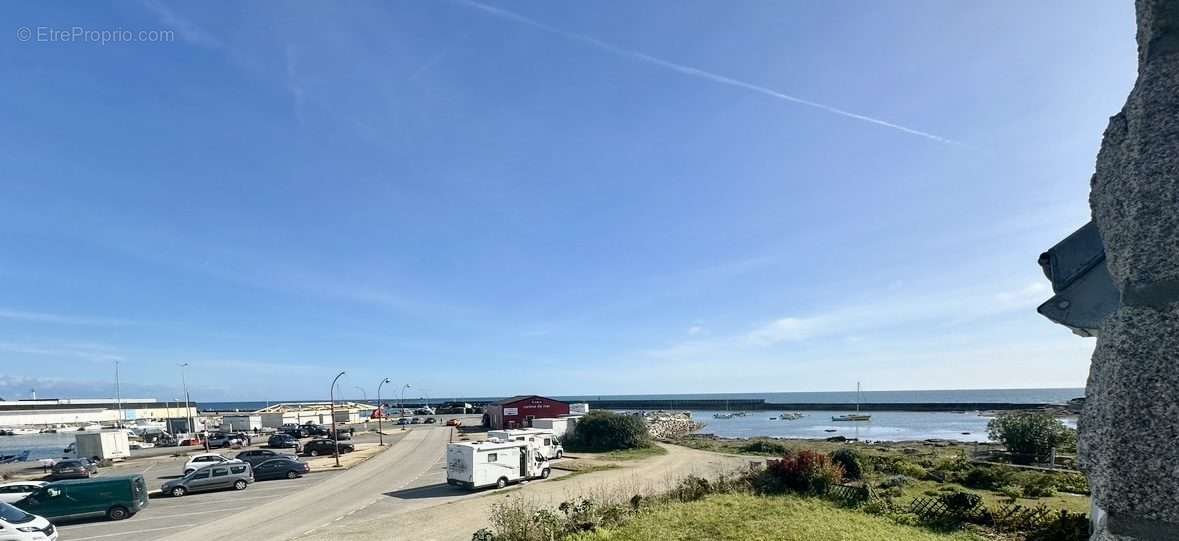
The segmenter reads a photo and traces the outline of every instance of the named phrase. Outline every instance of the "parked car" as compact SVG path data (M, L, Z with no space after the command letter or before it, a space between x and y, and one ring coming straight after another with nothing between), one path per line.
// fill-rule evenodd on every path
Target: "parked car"
M80 518L92 516L105 516L111 520L120 520L130 517L149 504L147 485L142 475L113 476L94 479L59 481L44 485L14 505L27 512L44 516L50 519L61 518Z
M304 446L304 454L309 456L332 455L336 452L337 441L324 438L322 439L316 439L306 443ZM354 447L351 443L338 442L339 454L349 453L354 451Z
M425 424L435 424L437 421L437 419L433 417L427 417L424 421Z
M408 425L412 422L407 418L405 417L402 417L397 420L397 424L400 425Z
M462 425L462 423L460 419L456 418L451 418L446 422L446 426L452 426L457 427Z
M304 425L303 425L302 429L307 432L311 436L326 436L330 435L330 430L326 427L309 423Z
M0 539L16 541L54 541L58 539L58 534L54 525L44 518L24 511L7 503L0 502Z
M295 438L304 438L310 435L308 431L304 428L295 426L296 427L284 427L281 432L289 435Z
M257 481L283 478L294 479L310 471L309 465L289 457L280 457L266 460L258 464L254 467L254 476Z
M268 439L267 447L274 448L293 448L296 452L300 452L302 449L302 445L297 438L289 434L283 433L279 434L275 434Z
M236 446L240 446L244 441L234 434L218 433L214 433L209 436L208 441L209 448L222 448Z
M277 458L290 457L291 455L279 453L271 450L263 449L257 449L255 450L246 450L238 453L235 457L235 459L251 464L251 466L256 466L265 461Z
M179 497L191 492L197 492L224 489L244 490L254 479L251 464L239 461L227 462L201 468L188 474L181 478L168 481L161 486L161 492L170 496Z
M0 502L13 504L47 483L41 481L19 481L0 484Z
M422 423L422 419L418 417L413 417L411 420L411 424L420 424Z
M66 459L58 462L53 465L51 469L50 479L54 480L73 479L87 479L98 474L98 468L96 463L89 459Z
M192 472L210 465L233 461L234 462L241 462L229 459L217 454L209 453L195 455L185 464L183 472L185 476Z

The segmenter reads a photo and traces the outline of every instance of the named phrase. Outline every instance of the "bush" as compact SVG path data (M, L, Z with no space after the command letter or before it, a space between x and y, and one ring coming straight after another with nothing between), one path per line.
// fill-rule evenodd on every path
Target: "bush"
M1002 414L988 422L988 434L992 439L1002 442L1010 452L1040 461L1049 460L1052 448L1063 448L1069 445L1075 446L1076 437L1075 432L1068 428L1050 413L1042 412L1015 412Z
M905 461L901 461L896 464L895 469L896 473L920 480L928 478L929 474L925 468L917 464Z
M996 490L1007 484L1010 477L1010 473L1007 469L1003 468L983 466L975 466L968 470L961 478L961 484L969 488Z
M843 478L845 473L842 467L834 462L827 455L810 450L805 450L795 455L787 454L782 459L770 462L767 468L768 475L778 481L784 488L803 493L824 494L834 485L839 483Z
M579 420L572 436L564 442L568 450L598 452L647 447L651 445L650 437L644 421L641 417L629 415L620 415L612 412L599 410L588 413Z
M1031 498L1047 497L1055 494L1055 480L1053 475L1034 472L1022 472L1014 477L1014 484L1020 487L1024 497Z
M754 440L739 447L739 452L750 454L759 454L775 456L782 456L789 452L789 449L784 443L766 440Z
M955 490L954 491L941 494L936 498L946 507L948 512L958 516L966 516L976 509L982 503L982 498L976 494Z
M1087 541L1089 537L1089 517L1082 513L1071 513L1062 509L1054 520L1041 527L1034 530L1028 534L1027 541Z
M961 454L946 456L939 459L933 464L933 469L945 472L956 472L965 470L970 467L970 463L965 456Z
M895 475L887 478L878 485L881 488L894 488L892 487L901 488L912 485L915 481L914 479L903 475Z
M853 449L845 447L834 451L831 455L832 461L843 468L845 478L851 480L858 480L862 478L863 474L863 470L859 453Z
M1056 490L1075 494L1090 494L1090 488L1086 477L1079 473L1063 473L1055 476L1054 481L1054 486Z

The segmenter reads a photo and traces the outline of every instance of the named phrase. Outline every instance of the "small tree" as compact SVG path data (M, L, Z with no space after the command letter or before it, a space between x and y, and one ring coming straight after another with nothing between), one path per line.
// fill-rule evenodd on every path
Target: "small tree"
M1010 452L1043 461L1048 460L1053 449L1076 441L1073 431L1048 412L1016 412L1002 414L988 422L988 434L992 439L1002 442Z
M578 420L572 436L565 441L565 445L571 450L584 451L607 451L647 447L651 445L650 438L645 422L641 417L630 415L622 415L612 412L599 410L590 412Z

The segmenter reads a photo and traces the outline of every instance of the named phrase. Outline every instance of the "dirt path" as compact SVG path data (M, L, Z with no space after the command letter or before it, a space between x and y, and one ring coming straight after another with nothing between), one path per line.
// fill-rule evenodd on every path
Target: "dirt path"
M708 476L745 465L751 459L667 445L668 454L631 462L619 462L619 468L536 482L503 490L458 495L446 486L426 485L407 492L402 498L392 498L368 507L365 513L354 515L299 539L311 541L354 541L398 540L427 541L469 541L473 532L488 525L488 512L492 504L508 497L526 497L534 501L556 507L561 501L599 494L632 494L666 490L674 480L693 474Z

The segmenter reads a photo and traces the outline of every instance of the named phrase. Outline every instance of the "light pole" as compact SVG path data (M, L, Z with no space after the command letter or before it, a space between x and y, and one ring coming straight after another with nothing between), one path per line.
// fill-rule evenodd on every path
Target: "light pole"
M405 390L411 388L411 384L404 384L401 390L401 395L400 399L401 409L404 410L405 408L404 404L405 396Z
M331 422L334 446L335 446L335 467L340 467L339 454L339 449L338 430L334 414L334 394L336 383L340 377L344 375L346 371L341 371L333 380L330 390L330 402Z
M378 424L379 446L384 446L383 441L382 420L383 422L384 411L381 402L381 396L380 394L383 384L390 383L390 378L385 378L378 384L377 391L377 400Z
M365 390L360 386L354 386L354 387L362 392L363 402L363 403L367 403L367 395Z
M186 382L185 368L189 366L189 363L185 362L178 365L181 369L183 390L185 399L185 406L186 430L190 437L193 431L193 423L191 415L190 402L190 398Z
M123 428L124 422L124 413L121 399L120 378L120 362L117 358L115 361L116 377L116 399L119 413L118 428Z

